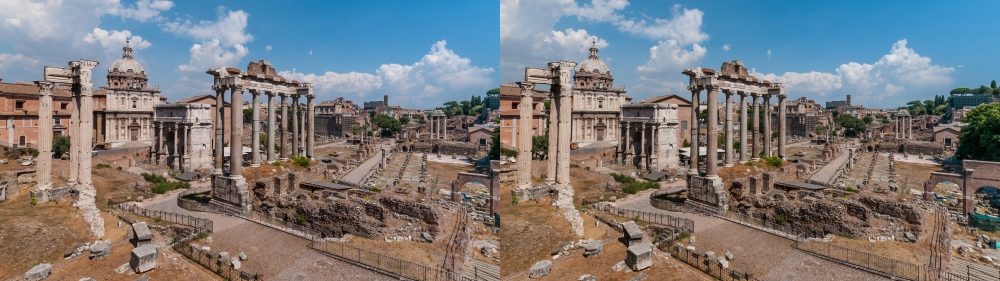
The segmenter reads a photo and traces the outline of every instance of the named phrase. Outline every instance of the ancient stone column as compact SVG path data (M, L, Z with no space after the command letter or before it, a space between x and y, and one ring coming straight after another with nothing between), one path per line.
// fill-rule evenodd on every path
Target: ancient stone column
M250 143L252 151L250 167L260 167L260 155L259 142L260 132L259 103L259 99L260 93L256 90L250 90L252 97L252 122Z
M231 136L230 147L231 153L230 178L242 178L242 146L241 144L243 128L243 115L233 111L231 123ZM244 89L240 86L235 86L231 88L231 103L235 110L237 105L242 103L242 96Z
M163 133L162 135L163 130L161 121L154 121L154 128L156 136L155 147L156 145L155 152L155 156L154 154L156 164L160 164L163 156Z
M764 118L763 126L763 130L764 146L763 144L764 152L764 157L771 157L771 136L772 132L771 128L770 103L770 93L764 93L762 102Z
M545 184L550 185L554 185L556 176L556 161L558 157L559 134L558 133L558 117L559 119L558 107L559 103L558 92L554 85L552 90L550 88L550 108L548 118L548 136L547 171Z
M726 138L725 141L725 158L723 163L725 167L733 167L733 143L734 135L733 137L732 103L732 92L728 91L724 91L725 97L725 125L724 129Z
M93 68L97 66L99 62L81 60L79 65L80 85L80 126L78 132L79 137L81 159L79 167L79 183L92 189L93 185L91 180L92 158L91 151L93 147L93 85L91 77ZM96 190L89 190L94 192L93 196L96 196Z
M180 124L176 122L172 124L173 126L173 133L174 131L172 143L173 147L171 155L171 164L175 169L179 169L180 161L178 156L180 137Z
M898 115L894 117L893 120L895 124L894 129L894 137L897 139L901 138L900 137L900 126L899 117Z
M266 143L267 147L266 152L267 150L266 162L271 163L275 161L274 149L275 129L276 123L275 112L274 93L270 91L266 92L267 97L268 111L268 121L267 132L267 141Z
M521 97L518 123L517 144L517 149L518 153L517 158L517 188L522 189L526 189L531 187L531 164L532 128L531 124L533 112L532 111L532 97L534 90L534 84L525 82L518 82L521 92Z
M307 116L306 118L308 126L307 125L306 143L306 156L309 158L313 158L314 154L313 153L315 142L315 124L314 126L315 114L314 115L315 106L314 101L315 95L311 94L307 94L307 110L306 112ZM311 93L311 87L310 90Z
M907 134L910 139L913 139L912 124L912 116L911 116L906 120L908 120L907 127L908 134Z
M753 143L751 153L752 153L751 157L752 161L757 161L760 159L759 156L761 152L761 129L760 117L761 113L760 109L760 105L758 102L758 98L761 94L756 92L751 94L752 98L753 118L753 132L752 137Z
M436 131L435 127L436 123L436 116L434 115L430 115L429 120L430 139L436 139Z
M647 136L646 133L646 129L647 125L646 122L641 122L639 128L640 133L639 138L639 147L637 152L639 160L639 168L644 170L648 168L646 155L647 151L646 146L647 142L646 141Z
M71 110L71 117L70 117L68 130L70 135L71 141L69 155L70 153L70 166L69 177L67 180L67 184L73 186L77 185L79 182L79 168L82 156L81 153L80 134L80 116L81 102L78 89L73 89L71 101L73 105L73 110Z
M630 165L631 163L628 156L630 152L631 143L630 142L630 134L631 136L630 123L628 122L624 122L624 131L622 151L622 165Z
M708 97L707 100L708 105L707 128L707 148L706 152L707 162L706 160L707 169L706 178L713 178L717 177L718 165L718 155L717 151L718 143L718 136L716 128L718 121L718 88L712 87L706 88Z
M227 88L221 87L215 88L216 94L216 111L215 138L215 161L214 174L219 175L223 175L223 166L224 148L225 144L224 139L225 116L224 105L224 95Z
M784 159L786 155L785 156L786 134L786 128L787 124L786 117L785 102L786 96L783 94L779 94L778 97L779 101L778 110L779 115L778 118L779 123L778 134L779 132L778 141L778 157Z
M52 187L52 173L53 119L52 91L54 84L50 82L42 81L34 81L39 89L39 103L38 138L37 136L39 154L36 165L37 169L36 190L45 190Z
M739 91L741 107L740 105L740 122L739 120L740 128L740 146L741 144L739 161L743 162L747 161L747 153L749 145L747 137L747 129L748 125L747 120L747 108L748 104L746 98L747 94L745 92Z
M691 138L690 145L690 165L689 174L695 175L699 174L699 144L699 136L698 132L699 124L698 116L699 106L699 98L701 89L692 89L692 97L691 101L692 105L690 123Z
M279 93L280 98L281 114L281 121L278 127L280 131L279 135L280 141L280 145L281 149L279 158L283 161L287 159L289 150L288 145L287 135L288 111L289 110L286 93Z
M299 155L299 119L298 115L299 111L298 105L299 105L299 94L292 94L291 97L292 101L291 105L291 109L292 133L292 150L291 155L294 157Z
M559 147L557 165L557 176L556 180L557 184L563 187L568 187L571 185L569 176L570 152L571 121L572 99L572 84L570 74L573 66L562 65L559 69L559 94L560 98L559 109Z

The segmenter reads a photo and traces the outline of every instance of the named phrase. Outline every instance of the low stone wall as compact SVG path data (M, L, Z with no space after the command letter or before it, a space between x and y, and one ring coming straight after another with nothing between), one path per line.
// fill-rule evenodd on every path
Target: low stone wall
M550 195L553 189L549 186L545 185L541 185L526 189L516 189L512 191L512 196L516 197L519 202L525 201L529 201Z
M910 155L941 155L944 151L944 145L939 143L928 142L920 141L909 141L902 144L902 148L900 152Z
M138 147L134 148L121 148L101 152L92 158L92 165L104 164L109 166L114 169L123 170L137 165L141 163L148 163L150 158L150 147Z

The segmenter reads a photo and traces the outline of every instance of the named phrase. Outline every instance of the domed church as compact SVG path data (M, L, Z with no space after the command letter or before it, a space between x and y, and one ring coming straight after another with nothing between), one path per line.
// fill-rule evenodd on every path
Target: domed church
M165 103L165 98L159 95L160 91L158 87L150 88L147 84L148 80L147 75L140 63L135 60L132 53L133 50L127 42L123 50L122 57L113 63L109 68L107 78L107 86L94 92L95 135L97 140L95 144L109 148L144 146L151 145L153 137L153 127L154 105Z
M626 91L624 87L618 88L613 88L613 79L612 74L607 65L600 60L596 46L596 42L593 42L588 58L579 63L574 75L572 117L572 132L571 141L585 144L595 142L608 142L616 145L619 133L620 106L627 103L632 99L625 95Z

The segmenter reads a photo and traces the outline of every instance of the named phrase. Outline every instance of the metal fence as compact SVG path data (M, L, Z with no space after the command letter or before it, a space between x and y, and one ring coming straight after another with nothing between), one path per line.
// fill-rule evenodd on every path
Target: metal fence
M796 249L844 264L888 277L919 281L928 280L961 280L965 281L982 280L994 280L974 277L970 267L968 273L964 275L950 272L944 269L932 268L866 252L827 243L817 242L805 242L801 239L795 243Z
M718 261L706 259L704 255L700 253L690 251L685 248L683 248L672 246L668 246L667 252L668 252L677 259L684 262L693 267L719 280L746 280L753 281L760 280L754 278L743 272L722 267Z
M214 228L214 222L210 220L187 215L155 210L146 209L133 204L126 204L122 203L115 206L116 209L128 212L137 215L161 220L193 227L198 231L195 232L213 232Z
M631 218L671 227L682 232L686 231L690 233L694 233L694 221L689 219L671 216L671 215L651 213L642 211L620 208L606 204L592 204L590 208L610 213L614 215Z
M408 279L425 281L468 281L491 280L499 279L499 276L483 276L479 278L469 277L459 273L431 267L359 248L341 243L319 242L315 241L310 244L310 248L332 256L346 262L365 268L383 273Z
M199 264L210 271L214 272L226 280L239 280L250 281L263 280L258 274L252 272L239 270L232 267L228 261L220 261L211 251L203 251L198 249L194 249L189 242L185 241L180 243L175 243L172 247L174 250Z

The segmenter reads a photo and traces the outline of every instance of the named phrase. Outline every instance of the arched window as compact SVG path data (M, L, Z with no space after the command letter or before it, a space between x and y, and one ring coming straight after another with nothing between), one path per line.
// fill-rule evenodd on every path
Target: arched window
M22 135L19 138L18 145L22 147L26 145L26 136Z

